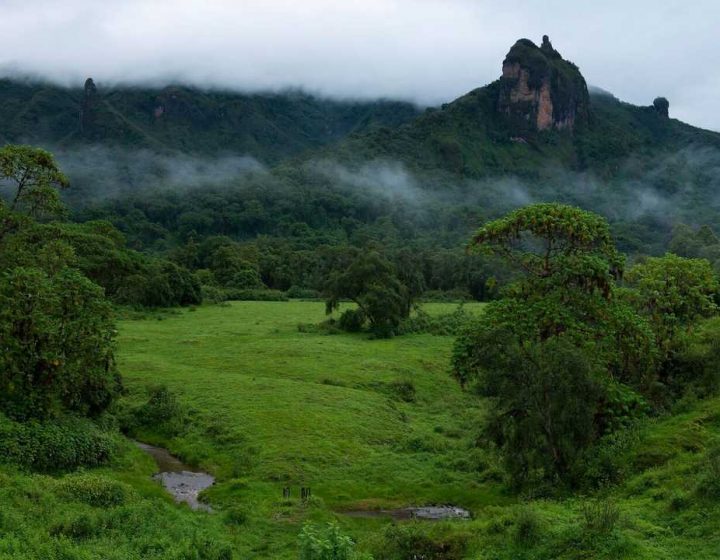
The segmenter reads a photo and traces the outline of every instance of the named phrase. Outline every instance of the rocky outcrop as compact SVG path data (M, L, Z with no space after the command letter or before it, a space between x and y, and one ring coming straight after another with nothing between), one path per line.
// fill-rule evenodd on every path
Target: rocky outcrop
M79 115L80 131L83 136L89 137L93 135L97 108L99 100L96 86L92 78L88 78L84 84L83 97Z
M657 97L653 102L653 107L660 116L665 118L669 118L669 102L666 98L662 97Z
M589 97L586 82L575 65L565 60L553 47L548 37L544 36L540 48L528 39L521 39L510 50L503 63L500 93L498 101L498 111L509 116L519 129L526 127L531 130L542 131L550 129L574 129L578 123L587 120L589 112Z

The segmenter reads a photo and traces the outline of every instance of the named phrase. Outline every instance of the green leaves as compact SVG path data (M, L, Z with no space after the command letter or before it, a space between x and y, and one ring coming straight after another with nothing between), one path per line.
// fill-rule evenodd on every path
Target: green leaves
M75 270L64 269L52 276L36 268L15 268L0 275L0 339L2 346L0 357L0 409L15 419L48 418L64 411L71 411L86 415L95 415L107 408L120 389L119 377L115 369L113 353L115 332L109 304L105 300L101 289Z
M620 276L623 266L623 258L616 250L611 238L607 221L602 217L575 207L552 203L533 204L517 210L505 217L488 223L478 230L470 245L486 253L503 257L526 274L524 282L533 284L532 290L545 291L549 289L577 286L586 291L598 290L609 297L614 277Z
M357 257L345 271L333 273L325 284L326 310L328 314L338 308L342 299L347 299L355 302L362 313L369 321L371 329L376 336L387 337L393 335L399 326L401 320L409 315L412 304L412 293L400 279L393 265L379 253L371 251Z
M47 151L29 146L15 145L7 145L0 149L0 181L10 185L15 190L11 194L10 211L21 211L31 216L56 215L61 214L64 208L58 196L57 189L66 188L69 184L67 177L60 171L52 155Z
M556 204L537 204L516 211L479 229L473 240L474 245L491 254L503 256L525 274L505 291L505 299L489 304L477 324L456 342L453 359L453 374L464 385L472 384L493 403L487 428L488 434L503 452L508 470L518 485L535 477L572 482L581 470L583 451L595 443L599 437L620 427L647 410L637 390L652 385L657 355L651 326L629 303L616 297L616 279L622 271L623 257L616 252L605 219L577 208Z
M300 560L350 560L363 558L363 556L356 555L353 550L355 546L349 536L342 534L338 526L334 523L328 523L326 527L319 528L309 524L305 525L302 530L299 537L300 543Z

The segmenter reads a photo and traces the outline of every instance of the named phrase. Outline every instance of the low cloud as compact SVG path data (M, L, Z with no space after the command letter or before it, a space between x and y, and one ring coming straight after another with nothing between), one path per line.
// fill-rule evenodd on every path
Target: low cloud
M88 75L102 84L183 82L203 87L259 91L298 87L329 96L357 98L392 97L435 106L498 78L503 57L518 38L527 37L536 41L546 32L564 56L578 64L589 82L604 87L625 101L647 106L658 94L670 98L672 115L697 125L720 130L720 114L715 110L719 80L711 70L720 64L720 49L715 48L720 6L715 0L697 0L690 6L677 0L651 0L594 2L513 0L501 3L489 0L372 0L338 2L334 0L210 0L63 0L0 0L0 70L37 76L68 85L80 85Z

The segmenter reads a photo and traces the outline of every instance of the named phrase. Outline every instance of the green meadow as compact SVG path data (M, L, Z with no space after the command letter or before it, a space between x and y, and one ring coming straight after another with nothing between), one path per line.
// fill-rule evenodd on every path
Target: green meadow
M203 495L215 512L196 512L176 504L152 478L154 462L126 439L110 466L52 477L0 467L0 559L290 559L297 558L298 535L304 524L332 521L376 559L410 559L419 550L429 559L702 559L720 558L720 459L709 452L720 436L720 400L682 401L672 415L655 418L637 430L629 444L616 447L626 469L620 482L583 497L511 493L493 453L480 438L485 403L478 396L462 391L448 373L453 337L421 334L376 341L363 334L325 334L307 327L325 319L322 302L243 302L130 316L119 321L118 359L127 391L120 408L131 409L147 401L150 388L164 385L176 396L186 421L172 434L149 425L135 433L139 439L166 447L187 462L213 473L218 482ZM343 513L430 504L456 504L473 512L471 521L419 522L349 516ZM447 313L457 307L449 304L425 304L428 314ZM300 500L300 486L312 489L312 498L305 503ZM470 304L465 309L481 314L481 304ZM283 499L282 488L291 487L291 499Z
M203 307L160 318L126 320L120 323L119 362L131 400L145 400L147 385L166 384L190 409L192 423L185 434L168 440L148 432L147 439L218 475L218 483L206 496L219 511L240 509L247 519L231 531L240 557L295 558L298 532L303 523L335 520L364 547L377 553L378 540L391 520L350 518L341 512L429 504L454 504L471 510L475 521L420 525L439 541L459 539L464 543L462 558L717 558L720 554L720 513L707 485L715 470L705 451L720 434L720 410L717 400L683 404L685 413L649 422L630 445L617 449L628 456L626 483L588 499L612 502L620 512L616 528L607 536L592 530L586 500L517 496L505 488L501 470L491 452L475 444L481 433L483 401L461 389L448 373L453 337L426 335L408 335L376 341L365 335L300 332L299 325L320 323L325 317L322 302L235 302L227 306ZM523 518L527 513L535 532L532 545L522 540ZM426 304L423 309L430 314L448 313L457 307L451 304ZM306 506L299 502L299 486L310 486L314 497ZM291 501L282 501L282 487L292 487ZM466 309L480 314L483 304L471 304Z
M148 385L165 385L189 407L193 423L183 435L167 440L151 432L143 435L145 440L165 446L186 460L218 475L218 484L207 495L219 507L247 507L249 523L265 527L258 541L275 543L291 557L297 531L303 519L331 519L336 512L430 504L453 504L472 509L508 501L497 484L482 483L476 470L495 471L480 451L472 448L483 412L480 400L462 391L448 373L452 337L412 335L373 341L365 334L328 334L300 331L297 325L319 323L325 318L322 302L236 302L227 306L203 307L156 319L126 320L120 324L118 360L131 400L146 400ZM300 486L312 488L313 500L309 507L282 502L282 487L290 486L293 498L299 498ZM450 312L456 305L431 303L424 307L430 313ZM479 312L482 304L471 304L465 308ZM283 552L270 546L271 556Z

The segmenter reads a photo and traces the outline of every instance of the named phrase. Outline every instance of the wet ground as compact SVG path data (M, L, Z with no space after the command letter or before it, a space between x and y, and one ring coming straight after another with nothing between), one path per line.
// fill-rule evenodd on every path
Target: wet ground
M383 510L369 510L347 511L341 513L350 517L369 518L391 518L397 520L407 520L414 519L432 521L436 521L452 519L470 519L470 512L462 508L451 506L426 506L422 507L413 507Z
M184 464L165 449L136 441L138 447L154 458L159 472L152 477L161 482L164 488L179 502L187 503L191 509L211 511L209 506L199 501L198 496L201 491L211 486L215 480L213 476Z

